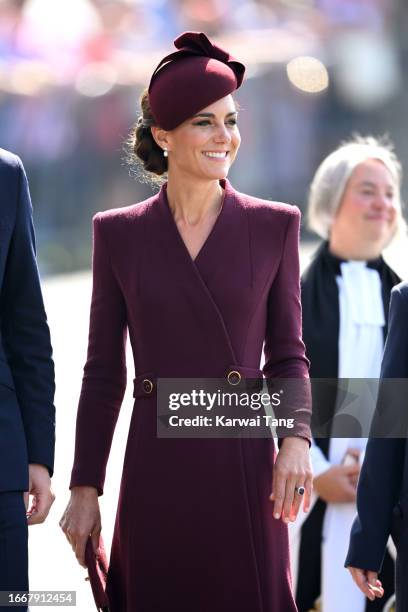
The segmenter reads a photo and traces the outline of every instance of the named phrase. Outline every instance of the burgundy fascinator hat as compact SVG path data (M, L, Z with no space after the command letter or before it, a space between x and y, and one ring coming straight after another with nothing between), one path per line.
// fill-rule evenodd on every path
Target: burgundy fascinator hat
M226 51L211 42L204 33L186 32L173 41L177 50L163 58L154 71L148 88L150 105L154 118L159 126L166 130L172 130L199 111L219 99L228 95L240 87L244 77L245 67L242 63L236 60Z

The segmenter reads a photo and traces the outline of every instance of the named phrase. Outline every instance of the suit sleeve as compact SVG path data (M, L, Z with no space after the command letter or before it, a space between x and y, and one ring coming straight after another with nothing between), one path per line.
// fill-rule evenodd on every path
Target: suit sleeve
M378 572L382 567L387 541L390 534L393 511L400 495L402 472L404 463L405 439L380 437L369 439L359 481L357 496L357 516L352 527L348 554L344 565ZM384 352L381 375L382 379L408 377L408 302L407 293L404 294L397 288L392 291L390 307L389 329ZM395 406L391 406L384 400L387 394L380 384L377 410L394 410ZM384 407L378 405L385 402Z
M126 386L126 353L127 323L125 302L113 270L104 233L104 224L101 215L96 215L93 222L93 285L91 306L88 351L77 415L75 455L70 486L95 486L102 495L108 458L115 428Z
M311 396L308 369L309 363L305 355L305 348L302 338L302 323L300 291L299 241L300 212L295 206L288 216L286 233L280 265L269 292L265 345L265 363L263 371L268 383L269 393L275 393L283 385L285 393L281 395L280 407L274 409L277 418L293 419L293 429L277 429L277 437L299 436L311 441L310 421L311 417ZM280 379L279 384L272 379Z
M27 178L21 162L18 158L15 169L18 186L17 208L13 233L8 253L2 290L1 325L5 352L13 378L24 427L29 463L43 464L53 475L55 434L54 381L54 369L49 330L41 292L40 281L36 260L35 241L31 203Z

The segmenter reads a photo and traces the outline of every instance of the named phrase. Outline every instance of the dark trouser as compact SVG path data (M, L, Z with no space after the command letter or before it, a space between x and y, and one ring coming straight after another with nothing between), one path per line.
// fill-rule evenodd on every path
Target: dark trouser
M28 532L25 507L22 492L0 492L0 591L28 591ZM18 610L22 612L27 610L27 606L7 607L0 605L0 612L10 612L14 609Z

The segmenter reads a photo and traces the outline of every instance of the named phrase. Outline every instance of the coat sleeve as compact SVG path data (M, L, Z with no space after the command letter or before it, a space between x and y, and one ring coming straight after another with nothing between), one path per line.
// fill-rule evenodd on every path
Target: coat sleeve
M8 253L1 295L1 329L6 356L14 381L18 401L23 421L29 463L41 464L47 467L51 476L53 472L55 435L54 380L54 368L49 330L43 301L37 264L31 202L27 178L21 161L16 157L15 178L18 182L15 223Z
M88 349L77 416L74 466L72 472L70 487L79 486L92 486L97 488L99 494L103 493L106 468L114 431L126 387L126 354L127 324L125 301L113 270L104 233L104 218L99 214L93 219L93 285L91 305Z
M311 417L311 396L308 372L309 363L305 355L305 348L302 338L302 322L300 292L299 243L300 211L295 206L287 215L286 234L279 268L269 291L265 346L265 364L263 370L271 394L281 390L283 384L285 393L281 395L280 407L274 409L277 418L293 419L293 429L277 429L277 437L299 436L311 441L310 421ZM277 383L272 379L281 379Z
M378 572L382 566L388 538L391 530L393 510L400 496L406 439L394 438L376 437L368 441L357 492L357 516L352 526L349 547L345 565ZM397 286L392 292L391 297L388 334L385 346L381 374L381 379L408 378L408 292L402 293ZM377 410L398 410L398 406L391 406L387 401L382 408L378 404L385 401L387 386L382 389L380 384L378 400ZM406 410L406 397L402 397L402 409Z

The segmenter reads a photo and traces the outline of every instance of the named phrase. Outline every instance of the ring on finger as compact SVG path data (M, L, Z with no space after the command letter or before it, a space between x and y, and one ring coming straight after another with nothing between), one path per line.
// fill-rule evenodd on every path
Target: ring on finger
M303 496L305 492L305 487L303 486L295 486L295 493L296 493L301 496Z

